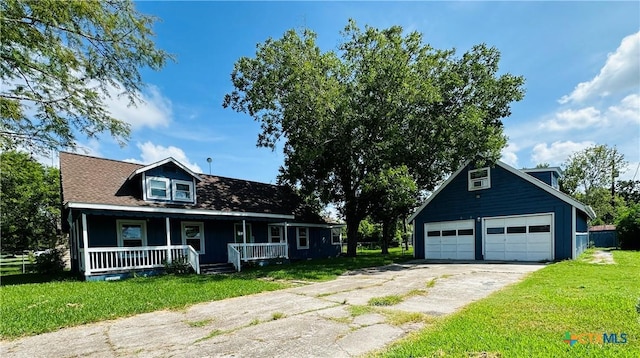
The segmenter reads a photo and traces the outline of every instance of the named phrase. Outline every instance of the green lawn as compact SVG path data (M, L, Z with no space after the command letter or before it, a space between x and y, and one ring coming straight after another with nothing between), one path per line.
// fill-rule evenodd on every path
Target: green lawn
M73 280L68 273L59 277L62 281L39 283L50 278L35 274L0 276L0 337L7 339L47 332L66 327L163 309L181 309L193 304L284 288L289 285L283 280L323 281L332 279L348 270L382 265L412 258L411 253L400 255L400 249L395 249L389 256L382 256L379 250L359 251L356 258L339 258L304 261L288 264L249 269L239 274L210 276L206 275L166 276L133 279L109 282L88 282Z
M382 256L379 250L358 249L357 257L345 257L309 260L296 262L292 264L273 265L257 268L242 269L241 275L245 277L261 278L266 277L274 279L285 280L324 281L332 280L336 278L340 275L348 271L369 267L381 266L413 259L413 251L403 251L399 248L389 248L389 255Z
M640 357L640 316L636 310L640 294L640 252L614 251L615 265L601 265L588 263L583 255L581 260L556 263L532 274L522 282L504 289L485 299L472 304L455 314L441 319L431 326L393 345L386 350L374 355L388 357ZM605 332L618 334L627 333L627 344L614 344L588 343L590 333L594 333L594 340L600 339ZM577 344L570 346L563 341L565 332L581 336Z

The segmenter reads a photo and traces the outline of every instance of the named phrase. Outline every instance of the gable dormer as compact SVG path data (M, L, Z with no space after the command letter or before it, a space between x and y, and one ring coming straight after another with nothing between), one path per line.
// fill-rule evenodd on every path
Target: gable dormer
M550 167L546 168L524 169L522 171L527 174L543 182L557 190L559 190L559 185L558 181L561 175L560 168L556 167Z
M196 204L196 188L197 182L202 181L202 178L172 157L163 160L141 168L135 171L129 176L129 180L140 180L142 191L142 197L144 201L165 202L170 202L184 204Z

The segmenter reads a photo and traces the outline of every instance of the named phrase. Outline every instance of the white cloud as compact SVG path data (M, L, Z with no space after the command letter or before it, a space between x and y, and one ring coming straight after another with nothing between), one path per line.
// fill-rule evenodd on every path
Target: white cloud
M633 94L626 97L616 106L612 106L608 108L607 115L616 118L616 120L625 122L626 121L630 121L631 123L640 124L640 95L636 94Z
M576 152L584 149L595 144L594 142L588 141L579 142L565 141L564 142L556 141L549 146L545 143L539 143L533 147L531 161L537 164L547 163L551 165L560 165L571 155Z
M509 165L513 167L517 167L518 165L518 158L516 153L519 149L516 144L511 143L506 146L506 147L502 149L501 161L502 161Z
M141 101L138 101L135 105L131 105L127 96L119 96L120 90L112 86L108 86L109 97L104 97L104 102L112 116L120 120L130 124L133 130L145 127L153 128L160 127L167 127L171 121L172 113L172 104L170 100L162 95L158 88L154 86L148 86L148 90L144 93L139 94Z
M581 102L594 97L604 97L614 93L618 93L633 88L637 88L640 81L640 67L637 62L640 57L640 31L624 38L619 46L614 53L609 54L606 62L597 75L589 81L580 83L574 89L571 94L563 96L559 101L562 104L573 102Z
M190 161L182 149L173 146L165 147L161 145L155 145L149 141L142 144L138 142L137 146L141 151L141 160L130 158L123 161L147 165L153 163L163 160L169 157L172 157L196 173L203 173L202 169L197 164Z
M543 129L547 129L553 131L564 131L572 129L581 129L593 126L602 126L607 124L607 119L601 116L601 112L597 109L593 107L588 107L577 110L569 109L555 113L553 118L544 122L539 126Z

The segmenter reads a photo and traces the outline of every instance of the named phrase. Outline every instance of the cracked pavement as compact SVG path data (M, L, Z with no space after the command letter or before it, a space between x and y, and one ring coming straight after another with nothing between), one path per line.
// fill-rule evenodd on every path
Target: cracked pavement
M507 285L521 280L526 274L542 268L543 264L519 263L436 263L417 261L349 272L332 281L309 284L292 288L194 305L179 311L159 311L113 320L62 329L57 331L0 343L0 356L7 357L210 357L353 357L384 347L411 332L424 327L429 318L447 315L474 301L478 300ZM364 310L355 314L354 306L367 306L370 298L397 295L402 301L394 305ZM403 323L392 322L388 317L404 313L424 315L425 319Z

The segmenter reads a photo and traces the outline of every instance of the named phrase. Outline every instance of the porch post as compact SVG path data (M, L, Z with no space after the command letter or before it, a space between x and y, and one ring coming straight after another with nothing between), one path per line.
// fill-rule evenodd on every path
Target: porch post
M84 274L85 276L89 276L91 273L90 255L88 249L89 249L88 240L88 234L86 214L82 212L81 216L82 222L82 233L83 245L84 251L83 249L84 269L85 269Z
M243 256L245 259L246 262L247 253L246 255L246 222L243 218L242 224L243 232Z
M165 218L166 224L166 235L167 255L167 263L171 263L172 262L171 251L171 247L170 249L171 243L170 224L169 216Z
M287 260L288 258L289 247L288 242L288 224L285 220L284 227L284 239L286 246L285 253Z

